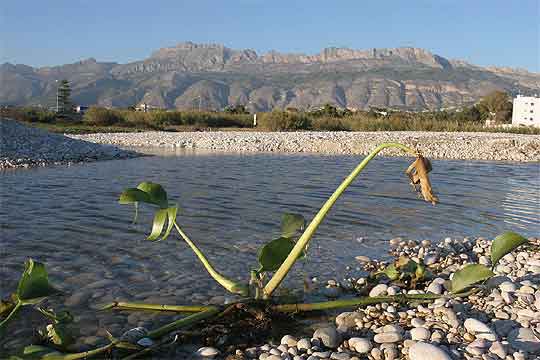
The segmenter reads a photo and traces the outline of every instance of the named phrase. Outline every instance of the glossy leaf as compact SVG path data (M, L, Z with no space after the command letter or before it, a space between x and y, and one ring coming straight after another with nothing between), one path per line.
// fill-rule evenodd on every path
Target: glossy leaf
M506 232L496 237L493 241L491 247L491 257L492 265L495 266L502 257L516 249L518 247L529 242L526 238L514 232Z
M119 198L119 203L122 204L131 204L139 202L151 203L151 200L149 195L143 191L139 189L135 188L128 188L122 192Z
M25 265L26 267L22 275L18 285L17 293L16 295L22 304L34 304L39 302L44 298L56 292L56 290L49 284L47 272L43 263L37 262L32 259L28 259Z
M122 192L119 198L119 203L121 204L146 203L156 205L162 208L168 208L168 203L167 194L161 185L155 183L149 182L142 182L135 188L128 188Z
M161 209L156 212L156 213L154 217L152 229L151 234L146 238L149 240L153 241L157 239L161 234L166 221L168 216L168 210L166 209Z
M71 333L72 331L66 324L62 323L52 324L47 325L46 329L46 333L45 335L48 340L49 341L56 346L64 349L75 342L75 339Z
M151 202L163 208L169 207L168 206L167 194L161 185L155 183L149 182L142 182L136 187L140 190L148 194Z
M167 208L168 224L166 231L161 240L165 240L169 235L176 221L176 218L178 209L175 205L175 207L171 207Z
M460 270L455 272L451 282L452 286L452 293L459 293L473 285L490 278L495 275L489 268L483 265L479 264L469 264Z
M271 241L265 245L259 250L258 255L258 260L260 264L259 272L273 271L277 270L287 257L295 245L295 242L289 238L281 237Z
M282 217L281 226L281 236L286 238L290 238L297 234L297 232L303 230L305 225L305 220L302 215L289 213L284 213Z

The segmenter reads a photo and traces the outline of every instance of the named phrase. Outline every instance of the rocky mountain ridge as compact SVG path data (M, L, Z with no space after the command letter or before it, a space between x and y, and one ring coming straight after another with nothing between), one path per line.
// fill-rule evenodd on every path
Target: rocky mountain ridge
M266 111L276 108L294 107L307 109L329 104L356 109L367 109L373 106L415 110L437 109L460 106L474 102L487 93L496 89L507 91L513 94L540 92L540 74L515 69L477 66L461 60L450 60L423 49L407 47L360 50L344 48L326 48L314 55L285 53L271 51L260 55L252 49L232 49L220 44L199 44L184 42L172 47L163 48L153 52L147 59L125 64L99 62L92 58L61 66L34 68L24 65L0 64L0 104L15 104L19 105L38 104L48 106L54 103L56 87L55 80L66 78L72 83L74 101L79 104L121 107L131 106L143 102L159 108L200 109L220 110L229 105L243 104L254 111Z

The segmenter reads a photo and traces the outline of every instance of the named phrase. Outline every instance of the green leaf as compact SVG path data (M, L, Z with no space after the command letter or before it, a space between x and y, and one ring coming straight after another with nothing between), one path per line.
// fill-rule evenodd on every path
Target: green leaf
M273 271L277 270L287 257L296 244L291 238L280 237L271 241L263 246L258 253L258 259L260 266L259 272Z
M480 282L488 279L495 275L489 268L483 265L479 264L469 264L460 270L455 272L451 282L452 286L452 293L456 294L461 292L471 286Z
M171 207L167 208L168 222L168 226L165 233L162 238L162 240L165 240L169 235L176 221L176 218L178 209L175 205L175 207Z
M526 238L514 232L506 232L496 237L493 241L491 247L491 259L493 267L497 264L500 259L520 246L528 242Z
M305 224L305 220L302 215L289 213L285 213L282 215L281 228L281 236L286 238L290 238L294 236L298 231L303 230Z
M37 262L32 259L28 259L25 264L26 268L22 275L18 285L17 294L18 299L20 300L22 304L35 304L39 302L44 298L58 291L49 284L47 272L43 263Z
M156 213L154 217L152 229L151 234L146 238L149 240L153 241L157 239L161 234L162 233L165 222L168 216L168 209L161 209L156 212Z
M119 198L119 203L122 204L130 204L140 202L151 203L151 200L149 195L145 192L139 189L135 188L129 188L124 190L121 194Z
M121 194L119 198L119 202L120 204L145 203L156 205L162 208L168 207L168 203L167 194L161 185L155 183L147 182L142 182L135 188L128 188L124 190Z
M142 182L136 187L140 190L148 194L151 203L153 203L163 208L169 207L168 206L167 194L161 185L155 183L149 182Z
M398 279L400 275L400 272L399 272L394 264L390 264L390 265L385 268L385 269L377 273L386 275L389 279L393 281Z
M38 345L30 345L26 346L20 355L11 356L9 359L12 360L60 360L66 359L66 355L60 352L50 348Z

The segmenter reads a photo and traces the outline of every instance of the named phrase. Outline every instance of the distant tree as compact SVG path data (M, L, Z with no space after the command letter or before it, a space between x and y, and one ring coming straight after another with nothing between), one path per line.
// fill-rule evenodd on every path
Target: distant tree
M507 122L511 119L512 109L512 104L510 96L506 92L500 91L494 91L482 98L477 105L477 107L483 118L487 118L495 121L501 123Z
M234 106L229 105L225 107L224 112L232 114L247 114L249 113L244 105L239 104Z
M58 91L57 95L58 109L57 109L59 114L69 114L73 113L73 105L71 101L71 88L68 80L63 79L59 84L57 91Z

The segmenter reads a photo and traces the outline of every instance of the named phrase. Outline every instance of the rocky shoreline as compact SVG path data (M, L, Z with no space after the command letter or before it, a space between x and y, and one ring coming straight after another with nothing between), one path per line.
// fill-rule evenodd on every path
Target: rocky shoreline
M426 157L438 159L489 160L529 162L540 161L540 135L527 135L503 133L465 133L443 132L262 132L240 131L217 131L215 132L161 132L127 133L103 133L80 135L69 135L73 138L101 144L109 144L121 147L146 147L177 148L231 152L277 152L339 154L351 154L366 155L377 145L384 142L398 142L418 148ZM398 156L404 154L397 149L387 149L382 154L389 156Z
M125 159L142 155L135 152L120 149L115 146L94 143L70 138L64 135L54 134L41 129L26 126L14 120L0 119L0 169L39 167L61 164L69 164L102 160Z
M478 262L487 266L491 265L489 255L490 241L484 238L455 240L448 238L436 245L427 240L420 242L397 239L390 240L391 249L390 254L396 257L409 255L413 260L422 258L436 278L414 290L404 290L408 294L439 294L443 297L428 303L414 306L397 303L383 303L360 308L354 311L343 312L335 318L335 324L317 328L311 338L299 338L285 333L279 344L270 343L242 350L237 350L235 355L229 355L226 359L293 360L317 360L321 359L344 360L370 359L375 360L455 360L459 359L478 360L532 360L540 358L540 238L530 238L529 248L521 249L505 256L494 269L496 275L485 284L484 292L464 298L450 296L447 280L465 264ZM324 284L329 293L337 294L365 287L366 278L345 278L340 281L331 280ZM369 297L402 294L403 289L383 281L369 290ZM366 271L388 266L388 261L373 260L359 255L358 260ZM197 355L208 358L220 357L217 348L200 348Z

